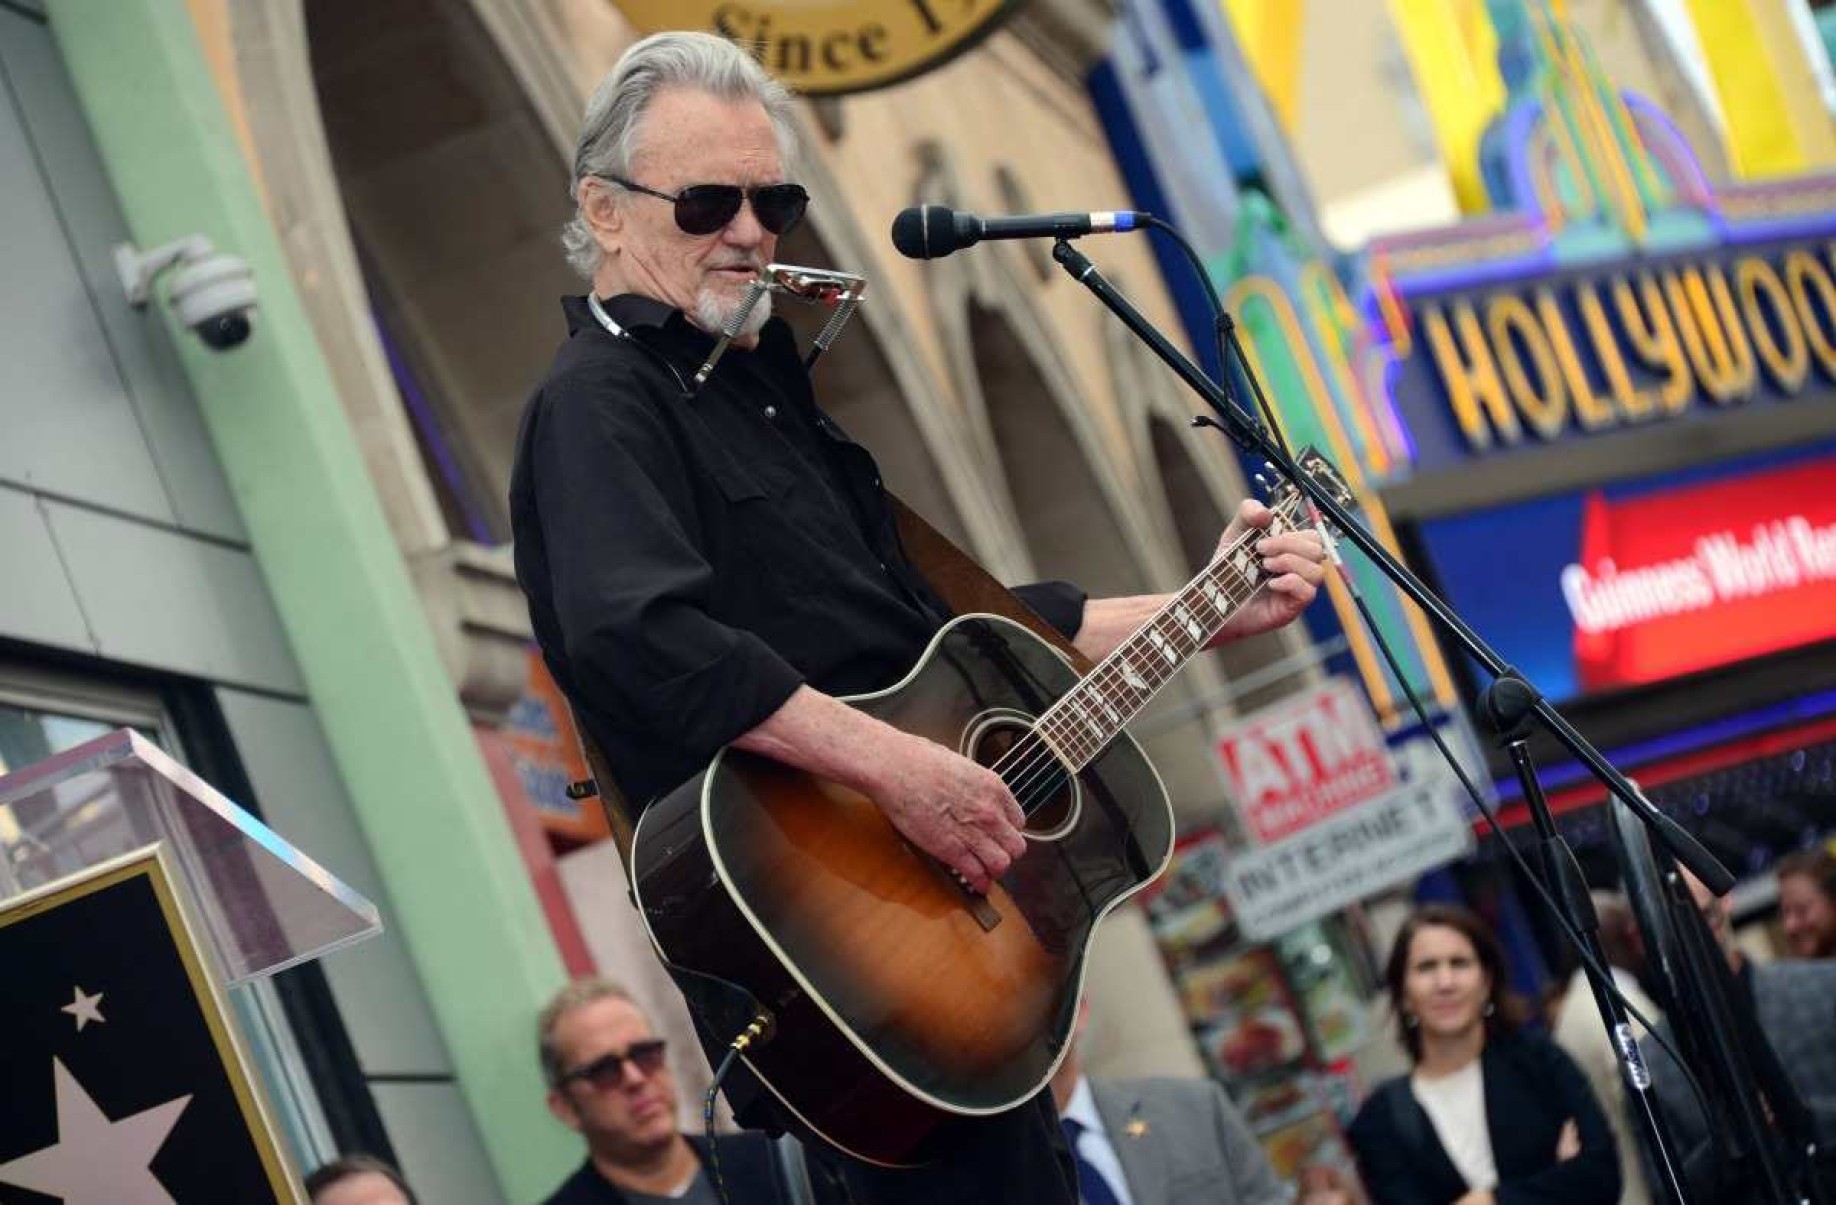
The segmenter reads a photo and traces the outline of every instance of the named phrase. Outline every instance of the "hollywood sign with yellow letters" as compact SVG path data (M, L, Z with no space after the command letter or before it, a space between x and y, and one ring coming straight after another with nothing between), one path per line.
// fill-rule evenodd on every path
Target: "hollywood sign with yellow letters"
M1836 381L1836 243L1815 242L1744 247L1597 265L1442 293L1411 293L1408 302L1415 338L1394 382L1394 395L1405 416L1421 467L1439 467L1488 453L1671 420L1743 404L1782 403L1828 390Z

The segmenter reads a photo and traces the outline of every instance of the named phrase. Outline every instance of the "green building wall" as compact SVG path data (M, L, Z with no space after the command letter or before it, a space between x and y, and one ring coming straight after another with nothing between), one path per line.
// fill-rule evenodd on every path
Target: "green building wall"
M387 920L405 939L505 1198L535 1200L579 1157L576 1140L548 1117L532 1052L532 1016L565 975L494 789L398 549L218 93L185 5L177 0L49 0L50 21L134 237L143 248L196 232L251 263L261 298L255 335L228 354L211 352L186 332L174 337L365 836L395 906Z

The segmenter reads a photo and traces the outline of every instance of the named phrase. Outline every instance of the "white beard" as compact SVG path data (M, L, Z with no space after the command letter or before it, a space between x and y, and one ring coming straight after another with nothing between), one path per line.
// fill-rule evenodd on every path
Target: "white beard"
M730 299L724 297L712 287L703 287L697 295L695 316L696 324L706 331L716 334L724 332L730 319L737 311L744 300L745 292ZM736 337L756 336L771 316L772 295L768 292L763 294L749 312Z

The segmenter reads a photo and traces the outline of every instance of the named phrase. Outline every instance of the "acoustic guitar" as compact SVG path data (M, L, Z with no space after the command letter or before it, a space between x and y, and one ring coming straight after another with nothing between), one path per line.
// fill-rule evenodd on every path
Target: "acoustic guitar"
M769 1032L740 1057L797 1128L860 1159L898 1167L926 1161L926 1137L949 1118L1004 1112L1038 1093L1064 1057L1096 922L1165 869L1175 836L1166 788L1125 726L1265 583L1251 530L1218 557L1081 680L1057 650L1011 619L965 614L941 628L905 679L882 691L845 700L883 721L953 748L998 772L1026 812L1027 852L980 897L965 890L946 867L907 842L867 796L767 758L728 748L700 775L644 810L630 850L633 893L652 940L692 1000L709 998L700 986L715 981L742 988L749 1005L723 1043L756 1011L769 1018ZM1303 525L1304 503L1290 487L1271 501L1276 534ZM1350 495L1322 457L1303 452L1302 467L1344 500Z

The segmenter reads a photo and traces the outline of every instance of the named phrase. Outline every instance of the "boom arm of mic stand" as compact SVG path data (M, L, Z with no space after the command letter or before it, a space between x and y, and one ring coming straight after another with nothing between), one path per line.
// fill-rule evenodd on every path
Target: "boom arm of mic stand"
M1391 581L1495 678L1511 672L1511 667L1448 606L1397 560L1378 539L1293 462L1260 425L1229 403L1228 397L1101 275L1086 255L1062 238L1054 244L1053 257L1069 275L1089 290L1215 411L1222 429L1245 451L1265 459L1317 507L1319 511ZM1622 798L1678 860L1691 869L1716 895L1723 895L1733 884L1733 875L1684 829L1662 813L1539 693L1533 711L1549 732L1616 795ZM1256 380L1233 327L1230 333L1230 352L1254 385Z

